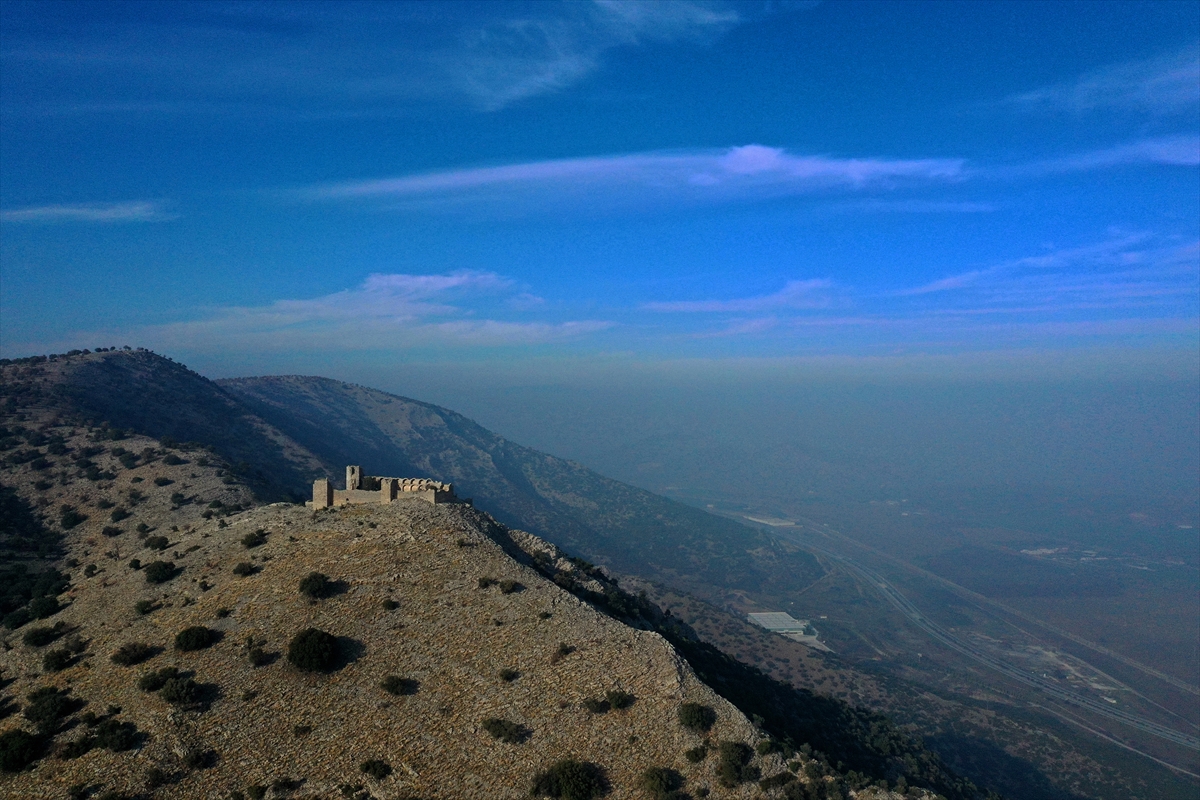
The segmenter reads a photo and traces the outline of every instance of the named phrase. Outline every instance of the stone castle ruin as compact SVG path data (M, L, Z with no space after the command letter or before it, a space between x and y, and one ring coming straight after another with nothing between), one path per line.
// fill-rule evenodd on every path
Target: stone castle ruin
M352 504L387 504L404 497L420 498L434 504L458 501L451 484L424 478L404 478L369 476L363 475L361 466L352 465L346 467L346 490L335 489L328 479L319 479L313 482L313 500L305 504L315 510Z

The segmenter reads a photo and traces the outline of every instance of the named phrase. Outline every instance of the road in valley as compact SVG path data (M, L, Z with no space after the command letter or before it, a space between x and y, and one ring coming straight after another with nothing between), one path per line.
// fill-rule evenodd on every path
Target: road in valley
M932 621L925 615L895 587L880 575L846 557L815 544L806 536L776 529L774 534L792 539L797 543L828 558L876 589L898 610L926 634L946 647L1021 684L1034 688L1060 702L1075 706L1102 717L1122 723L1142 732L1193 750L1200 750L1200 740L1197 736L1162 725L1104 702L1065 689L1035 672L1019 669L981 650L971 643Z

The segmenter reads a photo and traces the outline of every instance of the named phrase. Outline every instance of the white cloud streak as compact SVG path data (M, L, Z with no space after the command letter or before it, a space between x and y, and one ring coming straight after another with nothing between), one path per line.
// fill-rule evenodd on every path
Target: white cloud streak
M827 307L830 303L829 291L833 285L829 280L789 280L784 288L772 294L746 298L722 300L653 302L642 305L645 310L659 312L715 313L758 313L786 309L810 309ZM761 330L764 324L760 323L747 329Z
M1194 167L1200 165L1200 135L1186 134L1144 139L1113 147L1068 156L1063 158L1034 163L1024 169L1032 173L1085 171L1131 165L1152 165Z
M64 204L30 207L0 211L0 221L11 223L45 224L64 223L113 223L156 222L177 219L178 215L166 212L161 203L148 201L135 201L131 202L76 204Z
M1080 113L1106 109L1121 109L1166 114L1193 108L1200 104L1200 48L1193 46L1144 61L1129 62L1097 70L1070 81L1059 83L1009 97L1006 103L1032 110L1040 108Z
M436 206L451 203L503 202L505 209L526 204L558 206L565 201L581 201L590 208L659 202L703 202L761 198L830 190L857 191L901 185L956 182L965 176L965 161L958 159L839 158L819 155L792 155L780 148L754 144L719 150L660 152L556 160L458 170L319 186L302 191L301 198L312 200L387 200Z
M607 51L657 42L709 41L745 20L734 5L686 0L595 0L591 3L570 3L556 7L561 13L504 20L472 30L465 38L464 47L447 62L447 70L461 89L486 110L496 110L533 96L559 91L600 69Z
M539 299L519 291L513 281L491 272L460 271L441 275L372 274L355 288L307 300L280 300L265 306L220 308L201 319L144 328L137 333L143 341L153 341L157 345L218 352L222 348L278 351L299 349L360 351L365 350L391 351L420 348L505 347L535 345L577 339L613 326L604 320L530 321L498 319L478 316L490 306L511 298L521 303L532 303Z

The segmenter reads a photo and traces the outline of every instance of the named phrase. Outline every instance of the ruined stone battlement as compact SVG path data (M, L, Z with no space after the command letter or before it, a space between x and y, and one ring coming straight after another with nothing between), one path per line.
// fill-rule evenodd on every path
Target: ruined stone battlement
M452 484L425 478L404 478L369 476L363 475L361 466L351 465L346 467L346 490L339 490L334 488L328 479L319 479L313 482L313 499L305 505L317 509L362 503L388 504L402 497L417 497L433 504L457 501Z

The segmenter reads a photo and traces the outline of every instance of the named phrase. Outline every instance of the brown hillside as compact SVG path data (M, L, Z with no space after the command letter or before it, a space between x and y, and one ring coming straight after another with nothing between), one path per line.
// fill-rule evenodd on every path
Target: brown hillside
M27 717L30 693L46 686L68 691L74 704L50 730L41 757L22 773L0 777L0 792L13 797L65 798L72 787L127 796L231 797L269 786L268 796L335 797L360 785L366 797L527 797L535 774L561 758L589 761L604 769L612 798L648 796L639 788L642 773L652 766L676 770L693 796L746 797L762 795L756 783L720 787L715 754L693 764L683 754L705 742L738 741L754 745L763 738L743 715L704 685L661 636L629 627L596 611L528 566L527 552L543 551L566 572L575 569L551 544L505 528L468 506L430 506L420 501L314 512L287 503L244 509L249 494L199 451L179 452L138 437L98 446L102 430L46 425L44 434L62 436L64 460L39 469L27 463L7 468L4 480L25 499L51 513L66 503L88 517L65 533L64 547L73 580L58 614L26 624L4 637L5 709L0 731L36 729ZM293 634L312 626L340 637L341 661L329 674L301 672L282 657ZM141 676L168 666L190 674L201 687L193 704L175 705L138 687ZM717 721L707 737L681 727L678 708L687 701L714 708ZM107 717L138 732L128 750L81 745L99 734ZM175 635L194 625L217 630L220 641L196 652L175 649ZM88 447L106 450L90 457L102 475L94 482L63 468L66 459ZM523 727L524 743L498 742L482 728L487 718L505 719ZM312 601L297 589L312 571L324 572L335 583L332 595ZM592 714L585 705L616 689L634 696L629 708ZM153 647L151 658L130 667L112 662L111 655L132 642ZM168 558L180 571L161 585L147 583L145 564ZM58 640L41 646L24 641L31 629L59 626ZM780 756L754 757L763 776L785 771ZM359 768L373 758L387 763L391 773L377 781ZM111 448L143 453L139 465L123 469ZM44 664L47 652L66 650L69 663L57 672ZM403 679L397 696L380 687L390 675ZM247 548L244 536L263 530L266 543ZM162 552L146 548L160 534L169 540ZM109 507L133 512L114 525ZM234 574L240 563L252 564L253 575ZM253 646L262 650L260 667L250 661ZM148 614L134 609L141 600L154 604Z

